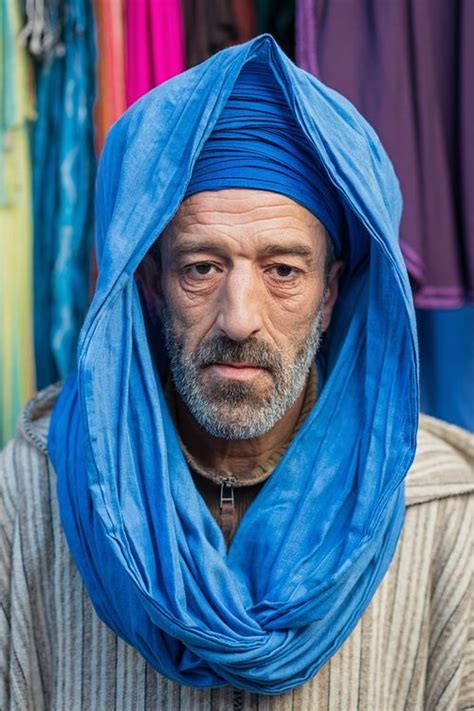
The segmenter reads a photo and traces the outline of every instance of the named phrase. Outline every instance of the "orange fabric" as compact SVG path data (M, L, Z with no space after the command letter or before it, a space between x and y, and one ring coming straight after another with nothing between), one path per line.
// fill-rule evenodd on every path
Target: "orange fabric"
M123 0L94 0L94 7L96 19L97 35L97 98L95 110L96 144L97 153L101 152L109 128L121 115L126 110L126 80L125 71L126 59L125 55L126 39L125 34L126 30L124 16L125 12Z

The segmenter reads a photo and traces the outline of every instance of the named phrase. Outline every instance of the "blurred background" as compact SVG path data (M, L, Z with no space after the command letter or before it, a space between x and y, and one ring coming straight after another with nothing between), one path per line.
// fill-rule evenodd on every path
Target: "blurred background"
M474 431L474 81L474 0L203 0L0 0L0 447L13 435L21 406L35 391L66 377L74 368L78 334L94 289L96 274L93 244L94 224L93 205L96 166L108 129L127 107L150 89L223 48L268 31L297 64L349 98L376 129L395 166L405 199L400 242L411 280L418 321L422 411Z

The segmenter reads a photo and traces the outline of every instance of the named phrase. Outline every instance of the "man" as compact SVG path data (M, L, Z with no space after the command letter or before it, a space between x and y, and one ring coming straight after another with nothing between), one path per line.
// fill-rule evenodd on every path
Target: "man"
M80 339L77 373L62 387L41 394L25 408L20 435L4 452L5 521L3 537L5 654L3 665L5 705L22 708L253 708L343 709L466 708L471 701L468 662L471 559L468 545L474 486L467 433L426 418L420 431L417 459L404 483L414 456L417 421L417 366L411 297L397 242L400 200L393 171L373 132L348 103L290 64L270 37L225 51L146 96L111 131L101 164L97 190L98 288Z

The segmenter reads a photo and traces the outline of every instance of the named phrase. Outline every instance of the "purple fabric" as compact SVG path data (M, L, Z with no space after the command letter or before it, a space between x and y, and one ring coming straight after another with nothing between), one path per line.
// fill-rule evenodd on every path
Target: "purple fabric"
M299 0L296 5L296 46L295 50L296 56L296 61L299 66L313 74L319 77L319 71L316 48L316 38L317 28L315 0Z
M474 83L471 76L474 63L474 2L470 0L413 0L377 3L360 0L300 0L297 5L298 31L297 58L304 68L316 72L316 56L319 63L319 76L327 84L348 97L374 126L393 162L402 187L404 207L401 229L402 250L413 281L416 304L421 307L452 308L474 299L474 109Z

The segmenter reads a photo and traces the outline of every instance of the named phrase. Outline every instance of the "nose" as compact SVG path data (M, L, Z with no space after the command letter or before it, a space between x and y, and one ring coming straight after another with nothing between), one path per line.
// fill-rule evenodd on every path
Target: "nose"
M218 315L216 327L234 341L242 341L257 334L261 330L262 324L262 309L261 296L257 281L257 277L249 270L240 269L231 271L228 275L221 291Z

